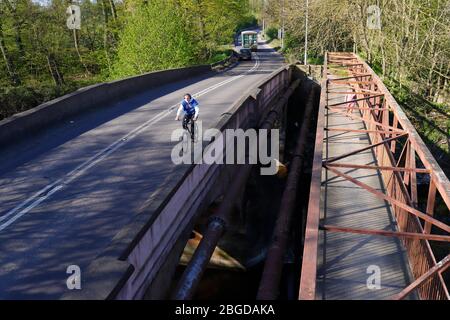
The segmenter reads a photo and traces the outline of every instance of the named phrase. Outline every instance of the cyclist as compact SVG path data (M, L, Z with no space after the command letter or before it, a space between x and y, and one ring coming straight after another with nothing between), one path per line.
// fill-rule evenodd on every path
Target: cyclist
M356 94L350 93L346 95L347 108L346 115L347 117L352 114L353 108L357 107L357 102L355 101L357 98Z
M192 98L191 94L187 93L184 97L179 106L175 120L179 122L181 112L183 111L184 113L183 121L182 123L183 129L187 130L187 125L191 119L194 121L196 121L198 117L199 111L199 103L193 98Z

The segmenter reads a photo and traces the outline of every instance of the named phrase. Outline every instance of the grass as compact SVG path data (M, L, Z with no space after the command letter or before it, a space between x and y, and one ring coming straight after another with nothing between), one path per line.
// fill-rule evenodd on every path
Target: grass
M216 52L212 57L207 63L210 64L218 62L224 60L230 56L232 52L232 49L230 48L225 47L225 48L216 51Z
M267 45L268 45L273 48L273 49L277 51L281 51L281 40L276 38L272 39L267 41Z
M339 77L345 77L349 76L349 71L344 69L343 69L337 65L331 64L329 64L328 67L328 71Z

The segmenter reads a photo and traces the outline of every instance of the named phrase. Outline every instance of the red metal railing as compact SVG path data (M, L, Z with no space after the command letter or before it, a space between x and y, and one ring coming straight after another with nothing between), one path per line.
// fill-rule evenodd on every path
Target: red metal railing
M357 55L350 53L327 53L325 60L323 88L319 113L320 117L317 129L315 151L303 257L299 299L315 299L315 294L320 208L320 188L322 167L351 182L391 204L398 226L398 231L355 229L332 226L321 226L322 229L334 232L345 232L400 237L407 251L410 267L416 280L392 299L401 299L416 289L421 299L450 299L449 292L441 274L450 266L449 255L438 263L428 241L439 241L450 242L450 226L433 217L437 193L442 198L447 208L450 208L450 182L443 172L402 110L382 82L368 65ZM370 136L371 146L324 161L322 157L324 130L365 132ZM384 181L386 192L381 192L341 172L337 168L369 169L380 170ZM344 128L324 128L324 113L325 109L344 114L351 118L363 121L365 125L365 130L352 130ZM372 148L377 160L377 166L360 165L341 163L337 164L333 162ZM417 174L427 175L429 179L429 190L426 202L426 212L422 212L418 209L423 200L418 197ZM327 104L328 93L356 96L351 105L347 102L331 104ZM348 76L336 79L327 79L329 64L339 65ZM341 84L351 87L351 92L333 91L330 84ZM437 234L431 234L431 226L444 231ZM348 111L359 110L360 116Z

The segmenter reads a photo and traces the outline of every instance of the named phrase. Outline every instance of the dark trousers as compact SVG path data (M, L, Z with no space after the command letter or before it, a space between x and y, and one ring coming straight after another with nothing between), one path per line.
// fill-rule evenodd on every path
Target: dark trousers
M182 124L183 128L183 129L187 130L187 126L189 121L194 117L194 114L185 114L183 118Z

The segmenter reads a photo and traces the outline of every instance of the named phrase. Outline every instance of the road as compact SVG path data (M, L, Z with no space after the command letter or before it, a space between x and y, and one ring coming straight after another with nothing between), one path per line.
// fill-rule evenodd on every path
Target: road
M174 144L170 140L171 132L182 125L174 120L177 105L187 91L195 95L200 103L200 116L204 128L208 128L243 94L257 82L284 64L282 57L263 44L264 51L258 53L258 59L241 63L229 70L214 75L200 76L156 88L152 88L136 96L113 104L98 106L96 110L87 112L50 127L29 139L0 150L0 288L0 299L57 299L67 292L66 282L68 275L65 271L69 265L78 265L82 270L107 247L113 238L136 214L172 171L176 169L170 158L171 150Z

